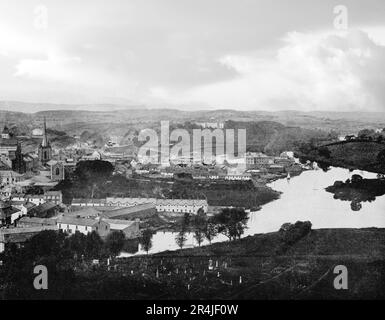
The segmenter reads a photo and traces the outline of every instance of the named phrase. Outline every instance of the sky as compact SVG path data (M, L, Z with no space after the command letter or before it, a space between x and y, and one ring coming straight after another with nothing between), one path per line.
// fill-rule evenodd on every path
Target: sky
M354 111L385 111L385 1L381 0L201 0L65 0L0 0L0 100L12 100L37 103L42 102L65 104L98 104L145 105L151 108L168 107L190 110L220 108L247 110Z

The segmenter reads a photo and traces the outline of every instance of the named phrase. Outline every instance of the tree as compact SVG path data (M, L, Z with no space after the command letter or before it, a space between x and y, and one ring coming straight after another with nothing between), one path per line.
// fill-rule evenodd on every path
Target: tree
M92 232L87 234L86 239L86 256L90 258L97 258L101 256L103 246L103 242L99 235L96 231L92 231Z
M318 161L317 163L318 167L322 169L325 173L326 172L330 169L330 165L329 167L328 163L322 161Z
M318 148L318 154L323 157L329 159L331 155L331 152L327 147L323 146Z
M182 226L183 229L187 228L190 224L191 220L191 214L187 212L186 212L183 217Z
M140 239L139 237L139 242L143 248L146 251L147 255L149 251L152 247L152 243L153 231L150 229L146 229L144 230L143 230Z
M42 298L49 299L63 297L63 293L68 291L73 283L73 269L76 264L72 257L67 255L65 245L66 235L62 232L58 232L51 230L46 230L37 234L25 242L24 246L19 248L12 244L7 248L2 258L4 264L0 269L1 293L4 299L37 299ZM49 271L49 290L42 290L46 292L35 290L32 284L34 277L33 272L35 265L44 265Z
M206 224L204 231L204 234L205 238L209 241L210 245L213 239L217 234L218 233L217 230L215 223L210 219L209 219Z
M218 214L214 218L216 225L217 223L218 232L222 233L229 238L230 241L234 240L238 238L239 239L244 232L248 219L248 215L243 208L225 208Z
M200 247L204 239L204 234L203 230L199 229L196 229L194 232L194 237L197 242L199 247Z
M385 149L383 150L377 154L377 160L382 166L383 167L385 168Z
M362 176L361 176L357 174L353 174L351 178L351 183L354 184L359 184L363 180Z
M107 161L97 160L91 161L80 161L77 165L75 170L75 174L79 179L87 181L104 181L109 178L110 178L114 169L111 163Z
M287 245L292 245L299 240L308 234L311 230L312 225L310 221L298 221L294 224L288 223L283 224L280 229L279 232L281 236L282 241Z
M80 161L77 165L74 174L75 180L77 181L77 185L82 188L86 188L89 192L88 196L93 198L97 188L105 184L105 182L111 178L114 169L111 163L107 161L97 160L92 161Z
M358 132L358 138L362 139L366 139L373 138L375 134L375 130L371 129L363 129Z
M52 230L46 230L39 233L34 236L27 242L26 247L27 247L26 251L31 258L35 258L45 256L54 256L60 251L64 244L65 239L65 235Z
M81 256L86 254L87 247L86 246L87 236L82 233L78 232L77 230L74 234L66 239L66 246L72 256Z
M107 250L111 255L116 256L121 252L124 246L126 238L124 233L121 231L112 231L107 237L105 242L105 246Z
M206 219L206 215L204 211L200 208L198 211L197 215L196 215L193 217L192 222L194 229L194 237L198 244L198 246L200 246L204 239L204 231L207 223Z
M298 150L302 153L306 155L310 153L314 148L316 146L310 142L303 142L302 144L301 142L298 148Z
M71 191L73 187L73 184L70 179L66 178L65 179L60 181L53 189L53 190L62 191L63 201L64 204L69 205L72 203L73 196Z
M187 239L186 235L185 230L182 229L176 236L175 238L176 242L176 243L181 250L183 248L185 243L187 240Z

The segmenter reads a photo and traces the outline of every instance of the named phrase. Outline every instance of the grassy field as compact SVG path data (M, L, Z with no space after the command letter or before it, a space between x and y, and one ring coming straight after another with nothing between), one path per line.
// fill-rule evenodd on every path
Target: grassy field
M161 253L151 256L134 257L118 261L114 267L109 268L114 271L108 275L108 281L114 282L114 276L122 277L123 281L143 281L142 289L136 293L142 298L187 299L372 299L385 298L385 229L326 229L314 230L290 246L284 244L280 233L259 234L233 242L219 243L204 247ZM348 271L348 290L336 290L332 284L336 276L333 272L336 265L345 265ZM151 284L155 288L152 294L144 289Z
M49 246L38 247L54 254L36 255L36 250L30 253L30 259L23 253L14 252L11 259L5 257L6 263L0 269L0 299L78 299L82 300L97 299L222 299L227 300L250 299L385 299L385 229L326 229L312 230L307 228L306 233L300 232L289 233L290 237L286 237L288 229L274 233L253 235L233 242L217 243L209 246L162 253L113 259L108 262L106 257L95 263L91 260L70 258L59 246L60 254L50 249L53 244L44 242ZM30 272L37 263L46 265L49 271L49 290L34 290L33 283L34 275ZM341 265L346 266L348 289L336 290L334 284L336 276L335 267Z

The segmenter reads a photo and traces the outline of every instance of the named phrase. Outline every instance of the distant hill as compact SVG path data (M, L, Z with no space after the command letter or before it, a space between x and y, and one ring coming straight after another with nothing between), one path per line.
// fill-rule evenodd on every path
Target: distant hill
M385 112L323 112L319 111L305 112L290 110L273 112L267 111L245 111L225 109L209 110L199 110L189 111L163 108L159 109L153 109L140 105L121 105L109 104L75 105L19 102L15 101L0 101L0 125L6 122L25 123L35 126L40 125L42 120L45 116L49 125L56 126L65 131L72 127L106 123L123 124L136 124L156 122L163 120L179 122L231 121L271 121L278 122L284 125L312 129L337 130L343 134L353 133L364 128L376 129L385 127Z
M133 133L146 128L159 128L161 120L169 120L171 125L180 124L184 127L190 127L197 122L227 122L227 128L247 128L248 146L251 151L262 151L274 154L286 149L295 149L303 141L313 137L327 141L327 132L334 130L334 134L343 135L357 132L362 129L377 129L385 127L385 113L329 112L303 112L290 110L277 112L263 111L242 111L225 109L188 111L172 109L149 109L144 106L107 104L97 105L74 105L35 103L28 103L13 101L0 101L0 129L6 124L14 129L16 135L29 136L34 128L41 128L43 119L46 118L48 128L64 132L68 137L53 136L52 139L60 145L66 145L71 142L73 136L81 136L84 132L88 132L95 136L90 140L95 140L97 145L101 145L113 137L117 137L119 143L124 145L132 143Z
M28 113L34 113L42 111L53 110L61 111L66 110L71 111L89 111L100 112L107 111L123 110L131 109L129 110L137 109L141 109L146 108L142 105L112 104L64 104L42 103L31 103L16 101L0 101L0 110L15 110L19 112Z
M226 121L226 128L237 129L246 129L247 147L247 151L262 152L269 154L278 154L284 151L293 150L297 150L301 144L305 143L311 140L317 141L318 143L335 141L337 139L337 135L330 134L326 131L315 129L306 129L298 127L288 127L277 122L269 121L252 122Z

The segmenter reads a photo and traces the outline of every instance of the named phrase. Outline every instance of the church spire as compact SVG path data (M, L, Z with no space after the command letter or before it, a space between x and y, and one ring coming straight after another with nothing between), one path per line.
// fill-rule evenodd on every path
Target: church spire
M46 129L46 119L44 116L43 132L43 138L41 146L44 147L48 147L49 145Z
M46 165L51 159L52 155L52 150L48 140L47 133L46 124L46 120L44 116L43 131L43 138L38 150L39 158L40 162L42 165Z

